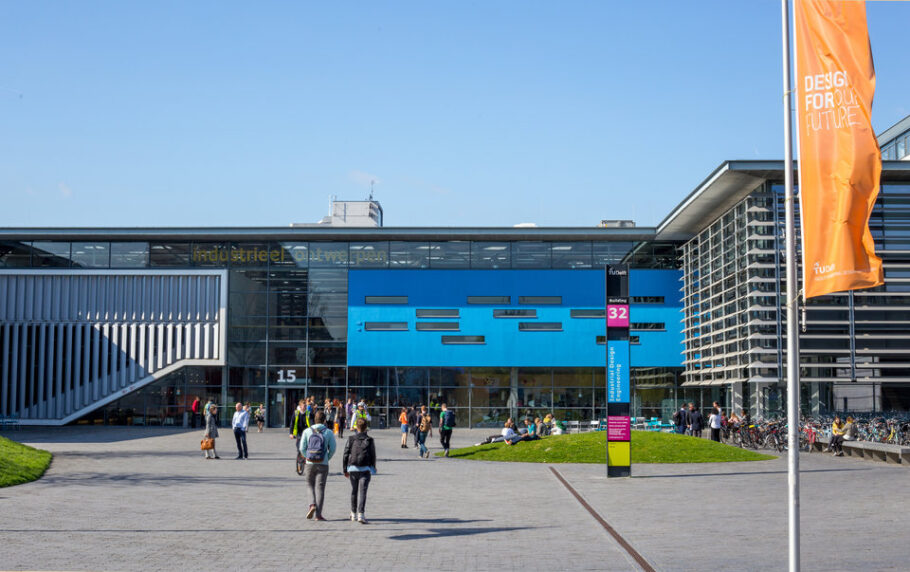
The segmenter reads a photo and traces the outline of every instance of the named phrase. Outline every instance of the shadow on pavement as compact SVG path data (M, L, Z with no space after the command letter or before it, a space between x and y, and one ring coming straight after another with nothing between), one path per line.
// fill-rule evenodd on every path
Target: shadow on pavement
M443 529L429 529L429 532L424 534L406 534L387 537L391 540L423 540L437 538L476 535L481 534L505 532L511 532L523 530L528 530L535 527L488 527L484 528L465 528Z
M62 427L25 427L17 431L3 431L3 436L19 442L37 443L112 443L153 437L184 434L190 432L199 432L201 429L194 429L178 427L150 427L90 426L82 427L66 426Z
M778 474L788 474L788 470L776 470L774 471L744 471L738 472L704 473L681 474L663 475L634 475L632 479L676 478L697 477L710 477L717 476L721 477L759 475ZM868 471L874 469L871 467L866 468L844 468L820 469L800 470L800 474L809 473L838 472Z
M383 522L397 524L417 523L438 524L457 524L481 522L491 522L493 519L472 519L468 520L456 518L429 518L425 519L411 518L370 518L369 520L376 523Z
M115 474L91 472L93 473L72 473L64 475L56 475L46 476L36 482L46 485L71 485L94 486L129 485L136 486L141 485L162 486L160 487L190 485L225 485L263 487L286 487L289 482L296 482L302 478L295 474L290 474L286 477L269 477L245 475L241 476L192 476L180 475L131 473Z

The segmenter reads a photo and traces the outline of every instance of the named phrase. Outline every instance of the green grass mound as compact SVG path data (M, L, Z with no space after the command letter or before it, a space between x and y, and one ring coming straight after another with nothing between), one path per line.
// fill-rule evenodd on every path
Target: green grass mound
M522 442L512 446L501 443L497 443L450 450L450 457L476 460L514 462L559 463L606 463L606 432L590 432L580 434L549 436L536 441ZM640 431L632 431L632 463L697 463L753 461L774 459L775 457L704 439L675 434Z
M49 452L37 449L0 437L0 488L30 482L38 479L44 474L50 463L52 456Z

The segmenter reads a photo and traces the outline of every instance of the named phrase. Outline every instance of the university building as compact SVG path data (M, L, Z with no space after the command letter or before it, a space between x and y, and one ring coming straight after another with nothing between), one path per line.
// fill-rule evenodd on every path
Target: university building
M0 416L19 416L23 424L101 423L139 425L180 425L195 396L230 406L237 401L267 404L269 426L284 426L299 397L363 399L381 421L395 420L400 405L445 402L456 410L460 427L498 425L508 416L553 412L564 419L591 419L605 416L605 266L629 267L632 409L635 416L668 418L681 401L750 409L754 415L775 416L784 411L786 311L779 292L785 292L783 225L783 161L726 161L675 207L657 227L636 227L621 221L584 228L392 228L382 226L383 211L376 201L336 202L322 223L270 228L0 229ZM812 299L805 307L800 356L803 407L807 412L910 410L910 160L910 116L880 136L883 157L882 187L870 225L884 263L886 283L878 288Z

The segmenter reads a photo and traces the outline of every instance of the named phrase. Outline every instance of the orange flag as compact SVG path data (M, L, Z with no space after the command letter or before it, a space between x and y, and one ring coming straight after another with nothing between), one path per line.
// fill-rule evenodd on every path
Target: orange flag
M871 122L871 108L875 85L875 75L867 27L865 3L859 1L795 0L795 24L800 217L802 233L803 286L806 298L839 291L873 287L883 283L882 261L875 254L873 241L868 225L873 206L879 191L881 156Z

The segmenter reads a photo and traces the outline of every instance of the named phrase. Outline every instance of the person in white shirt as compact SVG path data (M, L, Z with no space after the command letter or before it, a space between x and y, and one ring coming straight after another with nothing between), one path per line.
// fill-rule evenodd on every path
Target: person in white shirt
M711 440L718 442L720 442L721 429L722 425L721 418L721 413L719 408L714 408L709 417L709 425L711 432Z
M248 458L248 450L246 436L249 423L249 411L244 409L242 404L238 402L235 406L235 412L232 419L232 426L238 450L238 455L235 459L244 459Z

